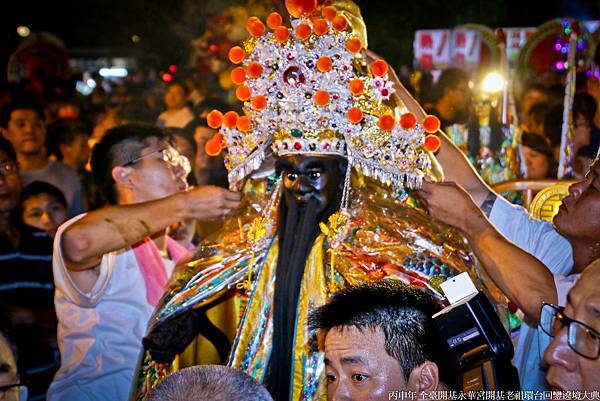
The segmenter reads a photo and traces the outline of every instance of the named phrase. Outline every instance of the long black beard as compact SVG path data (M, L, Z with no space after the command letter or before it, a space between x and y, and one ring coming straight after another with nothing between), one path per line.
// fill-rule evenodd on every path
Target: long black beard
M280 223L279 250L273 304L273 338L271 355L267 377L265 383L273 397L277 401L289 400L291 391L292 363L294 355L294 349L296 317L297 308L300 290L307 260L313 244L320 231L319 222L324 221L334 212L339 209L341 197L341 190L339 196L331 202L326 211L320 215L316 214L317 200L311 200L303 207L299 207L297 203L293 202L288 207L283 199L280 206Z

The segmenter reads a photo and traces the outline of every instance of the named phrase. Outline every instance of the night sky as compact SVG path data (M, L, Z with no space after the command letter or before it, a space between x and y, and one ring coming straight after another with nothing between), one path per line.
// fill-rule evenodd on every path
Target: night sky
M3 63L18 44L20 39L16 32L17 25L28 25L33 31L42 30L51 32L62 38L71 52L79 54L141 55L158 64L184 62L188 54L188 42L204 31L204 15L216 13L226 6L241 3L240 1L174 0L170 1L134 0L69 0L40 2L24 1L11 2L10 12L6 6L0 16L0 56ZM498 0L473 1L469 0L422 0L414 1L358 0L368 27L370 47L391 61L397 63L412 64L412 42L415 29L449 28L464 23L480 23L494 28L501 27L537 26L555 17L569 16L587 19L598 19L600 7L599 1L581 0L550 0L546 1ZM135 46L130 39L135 33L141 37L141 42Z

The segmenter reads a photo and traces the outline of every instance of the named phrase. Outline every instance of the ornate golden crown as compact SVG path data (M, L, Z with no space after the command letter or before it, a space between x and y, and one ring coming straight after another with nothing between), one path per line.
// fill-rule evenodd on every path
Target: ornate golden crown
M351 165L360 169L364 174L399 187L418 187L431 163L427 151L435 151L439 146L439 138L433 135L439 128L439 119L428 115L420 125L413 113L406 113L397 120L389 100L394 92L394 84L388 77L388 64L382 60L377 60L367 68L362 56L363 45L359 37L348 31L348 20L331 6L317 8L316 1L289 1L285 3L291 15L291 28L282 25L283 19L278 13L271 13L266 21L267 28L257 17L251 17L246 24L251 38L230 50L229 58L236 65L231 74L232 81L238 85L235 96L245 104L243 117L232 111L223 114L213 109L207 118L209 126L221 130L207 145L207 153L219 153L222 147L227 147L228 154L225 158L230 184L234 185L260 166L270 146L276 156L292 154L321 154L347 157Z

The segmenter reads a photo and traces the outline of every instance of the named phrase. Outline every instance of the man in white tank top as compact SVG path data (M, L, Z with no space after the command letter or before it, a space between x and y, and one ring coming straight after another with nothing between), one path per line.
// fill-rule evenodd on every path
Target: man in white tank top
M219 220L239 204L240 195L217 187L188 188L186 177L189 172L189 162L172 147L160 128L140 125L124 125L109 130L100 142L94 146L91 162L94 179L110 205L72 219L60 227L55 238L53 264L56 288L55 303L58 319L58 340L61 353L61 365L48 392L48 400L118 400L127 400L147 323L172 271L174 265L186 252L166 235L166 227L185 219Z

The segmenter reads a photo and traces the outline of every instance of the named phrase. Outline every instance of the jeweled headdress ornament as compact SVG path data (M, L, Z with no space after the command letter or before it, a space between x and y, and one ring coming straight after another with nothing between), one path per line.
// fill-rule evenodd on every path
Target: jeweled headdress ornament
M232 81L238 85L235 96L244 103L244 116L239 116L234 110L224 114L214 109L207 117L209 126L221 129L208 143L206 149L209 154L219 153L223 146L229 150L224 162L229 171L229 182L232 187L260 166L270 148L276 156L295 154L337 155L347 157L350 165L359 169L363 174L397 187L419 187L431 162L427 152L438 150L439 138L433 134L439 129L439 119L429 115L420 124L413 113L406 113L397 118L393 103L394 83L389 79L387 62L379 59L367 67L361 54L363 44L359 36L348 30L348 19L333 6L317 7L316 1L289 1L285 3L291 16L291 28L284 26L282 17L277 13L269 14L265 25L257 17L251 17L246 24L251 38L230 50L229 58L236 65L231 74Z

